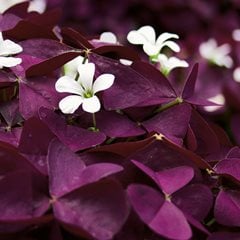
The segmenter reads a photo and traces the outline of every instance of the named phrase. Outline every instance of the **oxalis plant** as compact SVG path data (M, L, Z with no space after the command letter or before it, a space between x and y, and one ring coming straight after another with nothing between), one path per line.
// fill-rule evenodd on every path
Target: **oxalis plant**
M0 19L0 172L0 239L31 240L36 239L63 240L91 239L102 240L149 240L168 239L181 240L196 239L219 240L240 239L240 150L238 145L240 141L239 120L239 70L231 52L231 46L227 43L220 44L214 39L207 39L199 45L199 49L194 56L189 56L178 34L164 32L157 37L154 29L148 25L129 32L124 46L111 32L102 33L97 40L68 27L62 28L58 25L59 13L57 9L42 13L29 12L28 3L22 3L5 10ZM228 83L220 81L219 74L223 76L230 71L232 75Z

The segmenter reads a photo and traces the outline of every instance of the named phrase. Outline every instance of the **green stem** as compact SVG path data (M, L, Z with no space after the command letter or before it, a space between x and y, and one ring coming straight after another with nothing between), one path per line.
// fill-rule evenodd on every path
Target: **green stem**
M92 116L93 124L93 128L96 129L97 129L96 126L96 120L95 113L93 113Z
M205 224L208 226L210 226L215 223L216 219L215 221L215 218L213 218L208 222Z
M95 132L98 132L99 130L96 126L96 120L95 113L93 113L92 116L93 126L88 128L88 130Z
M88 58L87 54L86 53L82 62L82 64L85 64Z
M156 109L155 113L158 113L168 109L183 102L183 99L179 97L176 98L176 99L168 103L163 105Z

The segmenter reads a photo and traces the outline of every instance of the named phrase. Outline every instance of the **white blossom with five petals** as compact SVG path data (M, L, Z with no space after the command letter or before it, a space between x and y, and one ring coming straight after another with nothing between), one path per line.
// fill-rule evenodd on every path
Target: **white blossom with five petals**
M143 45L143 49L146 54L155 60L155 58L154 57L160 53L163 47L167 47L174 51L175 52L179 52L180 48L178 44L171 40L168 40L173 38L177 39L180 37L176 34L170 33L167 32L163 33L156 39L156 35L155 31L152 27L147 25L142 27L137 30L130 31L127 36L128 41L133 44L138 45Z
M21 58L9 57L9 55L13 55L22 52L23 50L21 46L8 39L4 40L1 31L0 34L0 69L4 67L13 67L21 63L22 61L22 59Z
M220 46L218 46L216 40L212 38L205 42L201 43L199 47L199 51L201 56L206 59L212 63L216 65L221 66L228 68L231 68L233 65L233 61L229 54L231 51L231 47L230 45L226 43Z
M83 110L90 113L94 113L99 111L101 106L99 98L95 95L96 93L107 89L111 87L114 81L115 76L111 74L102 74L93 82L95 71L95 63L86 63L84 64L80 64L78 68L79 77L76 81L74 78L67 76L63 76L56 81L55 87L57 91L62 93L64 92L73 94L62 99L59 103L59 107L62 112L66 114L72 114L77 110L80 105L82 105Z

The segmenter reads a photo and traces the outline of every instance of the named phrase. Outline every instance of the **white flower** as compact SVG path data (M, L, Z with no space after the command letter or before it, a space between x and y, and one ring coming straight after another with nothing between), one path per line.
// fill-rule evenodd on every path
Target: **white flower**
M138 45L143 45L143 49L146 54L151 57L158 55L161 51L164 46L168 47L175 52L179 52L180 48L178 44L169 39L173 38L177 39L180 37L176 34L169 33L167 32L163 33L156 39L156 34L154 29L150 26L144 26L140 28L141 29L131 31L128 33L127 38L130 43Z
M236 82L240 83L240 67L238 67L234 70L233 74L233 78Z
M83 64L84 60L84 57L80 56L77 57L67 63L63 66L64 71L64 75L66 75L70 77L75 78L77 76L78 72L78 66L82 64ZM85 63L89 62L88 61L88 59L86 59Z
M29 6L28 10L29 12L34 11L36 11L40 13L43 13L46 8L46 0L31 0ZM28 1L26 0L1 0L0 9L0 13L4 13L7 9L17 4Z
M215 64L219 66L223 66L227 68L231 68L233 66L233 62L232 58L228 55L231 51L231 46L228 44L227 43L220 46L218 46L216 40L214 39L210 39L206 42L202 42L204 43L200 44L199 51L202 57Z
M232 32L232 36L235 41L240 41L240 29L236 29Z
M95 63L86 63L79 65L78 69L79 77L77 81L69 76L64 76L59 78L55 85L56 90L59 92L71 93L74 94L66 97L62 99L59 103L59 107L62 112L66 114L70 114L75 112L81 104L84 111L91 113L94 113L100 110L101 105L100 104L99 98L95 95L97 92L105 90L111 87L114 81L115 76L111 74L102 74L93 82L95 71Z
M180 67L188 67L189 65L185 60L181 60L175 57L170 57L169 59L166 55L162 54L159 54L158 57L158 61L160 64L160 70L166 77L169 74L172 69Z
M99 39L92 39L93 42L98 43L114 44L119 44L118 39L117 41L117 37L114 33L110 32L104 32L100 35Z
M216 95L207 99L209 101L220 105L222 106L206 106L202 107L206 110L204 111L210 112L214 112L220 109L224 106L225 102L225 98L224 95L219 93L219 94Z
M117 44L118 43L117 38L115 34L111 32L103 32L100 36L100 37L99 41L107 43Z
M21 63L22 61L22 59L21 58L9 57L9 55L11 55L19 53L23 51L22 47L19 45L10 40L3 40L3 37L1 31L0 34L0 69L4 67L13 67Z

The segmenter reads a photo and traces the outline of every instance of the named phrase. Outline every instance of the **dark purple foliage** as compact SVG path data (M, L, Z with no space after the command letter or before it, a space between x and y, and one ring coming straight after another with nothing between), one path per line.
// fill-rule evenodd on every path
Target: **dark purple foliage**
M233 72L240 64L240 42L232 40L232 31L238 28L240 4L237 0L202 1L158 0L87 1L65 0L47 0L47 9L43 14L28 11L30 2L19 3L0 14L0 30L4 38L21 45L23 51L17 54L5 54L0 41L0 66L4 57L19 57L23 62L13 67L0 67L0 239L7 240L162 240L168 239L179 240L240 240L240 100L239 96L240 84ZM69 92L56 92L56 81L65 74L63 66L78 55L95 64L94 81L100 74L114 74L114 83L108 90L95 93L101 104L100 110L93 115L87 112L81 107L73 113L63 114L59 103ZM185 69L174 69L167 77L159 70L164 64L150 62L139 46L130 46L126 40L127 32L147 24L154 26L157 36L163 32L177 33L180 37L177 41L182 50L176 56L187 61L191 67ZM231 46L232 68L217 66L215 59L205 60L199 52L200 43L215 38L219 46L226 43ZM117 42L100 42L98 33L106 30L116 32ZM223 100L222 106L209 100L219 95ZM165 47L160 51L170 57L174 54ZM93 93L91 89L86 89L85 100ZM133 61L130 65L123 65L122 59ZM213 110L208 106L221 108Z

